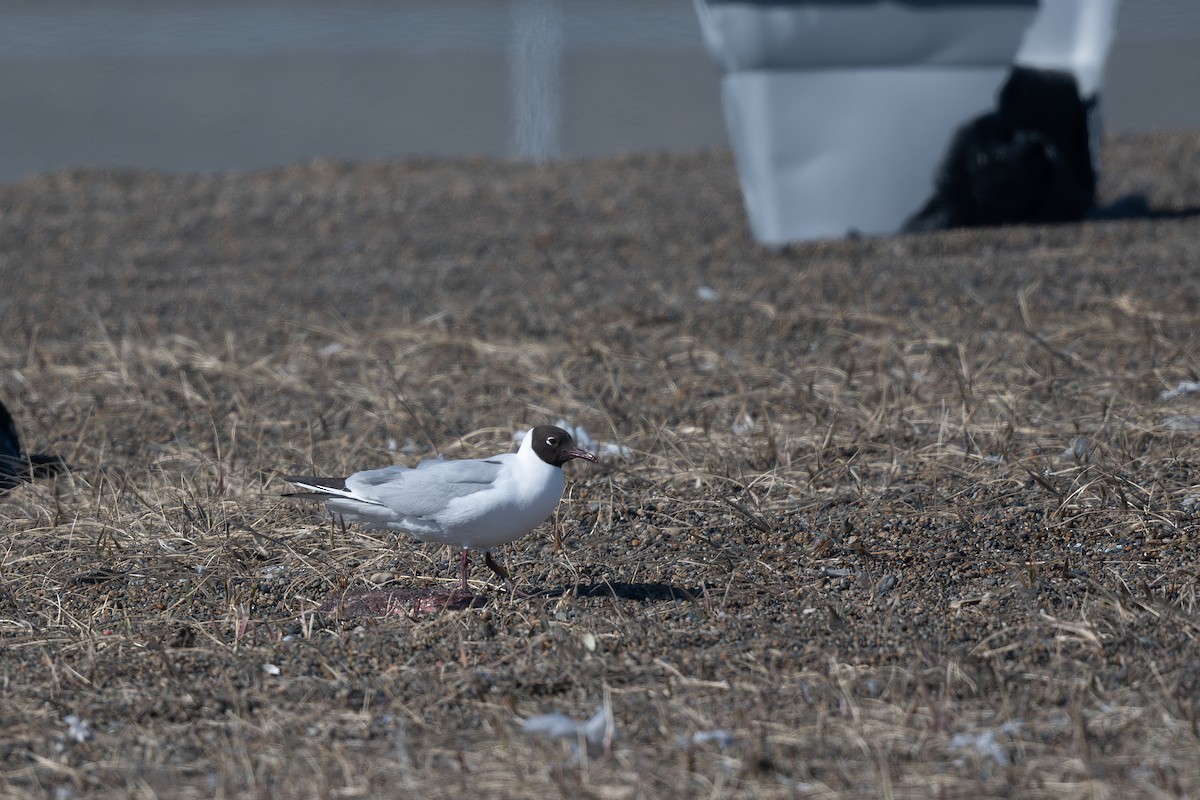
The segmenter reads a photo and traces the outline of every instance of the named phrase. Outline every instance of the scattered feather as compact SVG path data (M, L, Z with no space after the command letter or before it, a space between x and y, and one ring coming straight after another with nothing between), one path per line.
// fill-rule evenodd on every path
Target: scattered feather
M1181 381L1175 389L1169 389L1161 392L1160 397L1163 400L1169 400L1181 396L1194 393L1200 393L1200 381Z
M578 722L565 714L553 713L531 717L523 722L523 731L528 735L539 737L565 740L576 754L582 742L591 756L606 751L616 737L616 730L607 707L602 706L585 722Z
M706 285L702 285L696 288L696 295L697 299L703 302L711 302L717 300L719 296L717 292L712 288Z
M973 733L963 733L955 734L951 739L948 746L952 749L959 750L973 750L978 757L985 761L991 761L1000 766L1007 766L1010 762L1006 750L997 742L996 733L1010 735L1020 730L1022 723L1018 720L1010 720L996 729L991 729Z
M82 743L92 739L94 735L89 726L88 723L75 714L69 714L61 720L67 725L67 736L77 743Z
M1087 461L1092 453L1092 447L1090 442L1084 437L1077 437L1072 442L1062 453L1060 458L1073 460L1081 463Z

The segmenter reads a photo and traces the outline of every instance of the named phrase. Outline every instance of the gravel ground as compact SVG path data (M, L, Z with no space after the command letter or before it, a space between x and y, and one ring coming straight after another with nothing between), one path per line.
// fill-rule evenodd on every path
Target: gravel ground
M771 251L750 242L729 154L635 156L534 167L481 160L358 165L322 162L262 173L201 176L75 170L0 188L0 392L31 450L60 453L71 474L0 495L0 797L669 797L1157 797L1200 795L1200 626L1195 589L1200 563L1200 267L1200 133L1115 138L1106 145L1104 200L1143 193L1153 214L1079 224L817 242ZM562 417L627 453L567 466L568 493L552 521L504 552L519 583L544 593L514 600L479 563L471 575L487 606L428 615L323 613L322 604L362 592L452 585L456 553L378 532L328 524L313 506L283 500L281 475L480 455L511 447L513 431ZM522 720L551 712L583 720L602 708L593 745L528 737Z

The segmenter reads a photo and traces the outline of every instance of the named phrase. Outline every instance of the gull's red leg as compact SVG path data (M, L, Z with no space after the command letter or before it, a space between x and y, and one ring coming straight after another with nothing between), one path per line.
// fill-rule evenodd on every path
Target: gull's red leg
M461 591L465 594L469 594L468 579L469 557L469 550L464 547L461 554Z

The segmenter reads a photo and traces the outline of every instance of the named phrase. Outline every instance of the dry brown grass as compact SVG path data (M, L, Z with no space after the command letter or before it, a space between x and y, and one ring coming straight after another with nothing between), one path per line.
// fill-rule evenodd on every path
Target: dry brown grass
M536 169L479 162L354 167L324 164L259 175L189 178L101 173L62 174L1 190L0 389L31 448L61 452L74 467L69 477L0 497L0 797L830 797L1173 797L1198 795L1200 394L1160 395L1200 374L1200 250L1195 216L814 244L771 254L746 241L734 176L723 156L625 158ZM509 446L514 428L563 416L634 451L630 460L569 467L568 496L553 522L506 552L518 580L555 592L515 602L475 570L489 607L428 617L333 618L317 608L345 590L452 583L454 553L370 531L330 526L311 507L282 502L280 475L297 469L334 473L431 455L470 456ZM1195 206L1200 138L1115 141L1113 194L1149 183L1156 208ZM557 710L583 719L607 701L619 732L609 757L525 737L521 718ZM693 732L729 730L735 744L686 744Z

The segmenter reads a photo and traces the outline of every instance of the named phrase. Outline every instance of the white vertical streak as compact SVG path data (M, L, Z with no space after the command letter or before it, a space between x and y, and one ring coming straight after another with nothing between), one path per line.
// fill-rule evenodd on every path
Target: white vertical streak
M521 158L543 161L560 155L561 82L560 78L563 44L562 12L557 0L513 0L511 17L512 27L509 56L513 103L514 139L516 155Z

